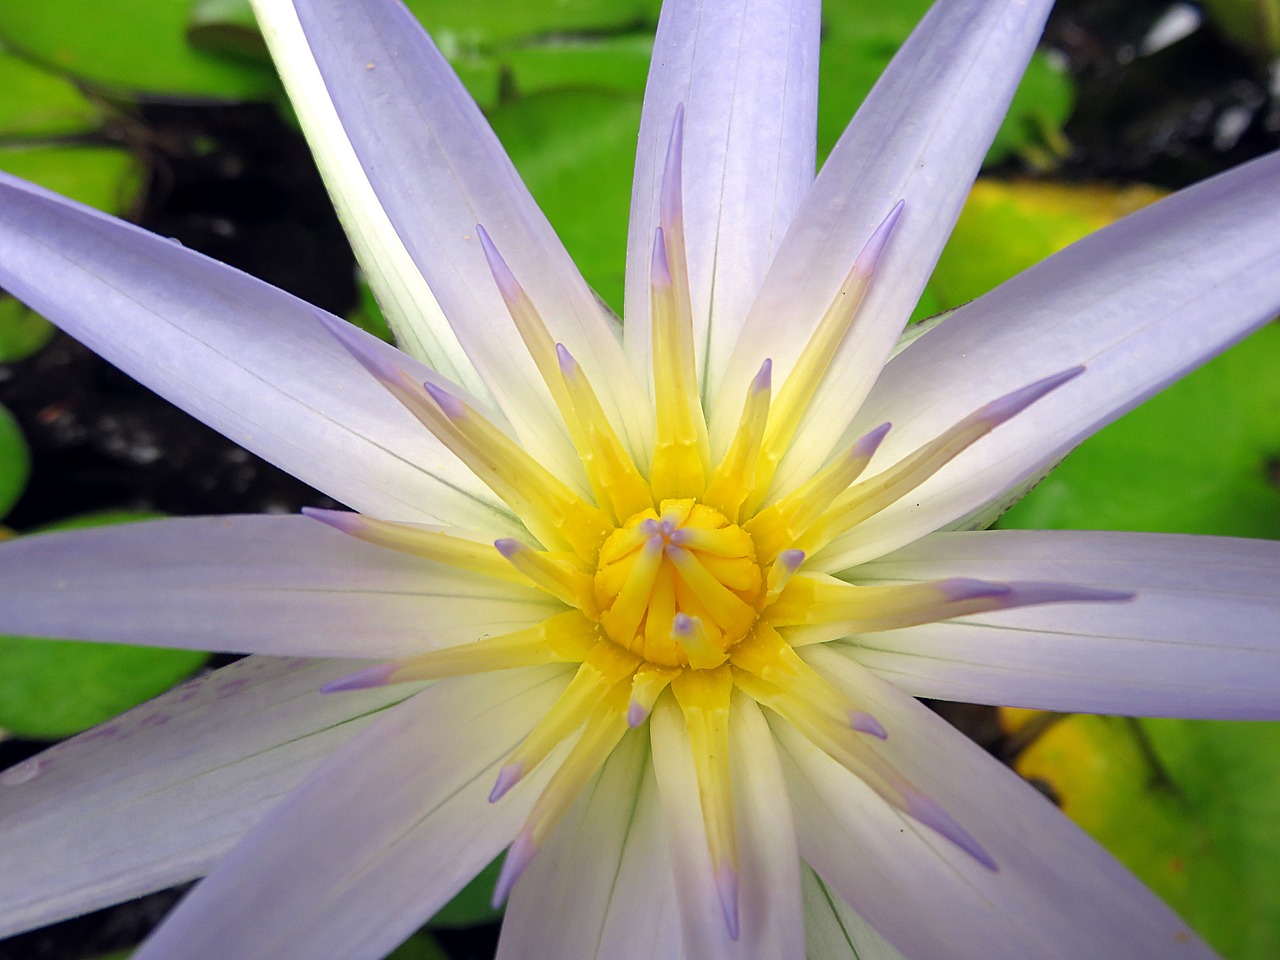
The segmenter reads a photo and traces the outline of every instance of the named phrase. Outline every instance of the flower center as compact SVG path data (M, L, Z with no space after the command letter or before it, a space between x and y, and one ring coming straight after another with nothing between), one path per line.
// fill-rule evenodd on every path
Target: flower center
M593 586L602 628L611 641L654 664L668 667L713 666L723 662L728 651L747 635L757 618L764 591L764 579L750 535L713 508L690 499L663 499L657 512L651 508L636 514L609 535L601 549Z

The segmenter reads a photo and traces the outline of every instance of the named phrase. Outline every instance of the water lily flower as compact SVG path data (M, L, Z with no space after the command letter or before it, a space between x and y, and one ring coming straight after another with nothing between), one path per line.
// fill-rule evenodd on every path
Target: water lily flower
M623 328L594 297L433 43L397 0L254 0L257 14L339 209L403 352L238 271L18 180L0 179L0 284L162 395L353 509L307 515L182 519L18 539L0 546L0 630L255 653L0 775L0 931L14 932L208 873L140 951L139 958L381 958L506 848L496 900L508 900L500 957L1200 958L1213 955L1189 928L1037 792L922 706L915 696L1138 716L1280 717L1280 544L1119 533L977 531L1075 444L1280 310L1280 156L1265 157L1179 194L1093 235L933 325L900 336L1043 27L1049 0L947 0L925 17L814 178L818 2L668 0L659 25L636 158Z

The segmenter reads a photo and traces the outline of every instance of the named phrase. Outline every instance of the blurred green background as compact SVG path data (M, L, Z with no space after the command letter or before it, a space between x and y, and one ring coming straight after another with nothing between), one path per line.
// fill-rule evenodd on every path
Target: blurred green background
M375 331L385 330L324 196L244 0L44 0L0 5L0 167L234 263ZM1268 82L1280 48L1280 7L1275 0L1217 0L1198 5L1164 0L1072 0L1060 4L915 317L961 304L1094 229L1175 189L1280 146L1280 108ZM1280 725L1133 720L990 711L964 728L1031 779L1161 894L1230 960L1271 960L1280 948ZM631 167L658 3L653 0L486 0L409 0L481 105L592 286L620 312ZM287 511L330 502L164 405L0 293L0 521L0 537L173 513ZM1274 323L1084 444L999 523L1004 526L1142 530L1280 539L1280 331ZM0 766L157 694L206 665L198 653L0 637ZM928 3L923 0L830 0L824 9L819 144L823 156ZM0 944L0 958L43 957L124 956L154 919L155 907L126 906ZM399 960L483 955L494 943L488 873L397 954Z

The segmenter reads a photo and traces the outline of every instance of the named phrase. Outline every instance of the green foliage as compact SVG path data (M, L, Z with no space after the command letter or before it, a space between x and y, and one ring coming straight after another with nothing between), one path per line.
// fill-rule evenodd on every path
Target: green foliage
M536 200L546 213L589 283L614 310L620 312L623 292L626 239L632 172L640 112L640 98L595 91L564 90L522 98L505 105L492 114L490 120Z
M13 417L4 407L0 407L0 518L6 515L18 500L26 486L30 473L30 454L20 429Z
M185 37L192 0L42 0L38 3L0 3L0 39L10 48L45 65L120 94L140 93L194 96L232 100L268 98L278 86L269 66L211 54L194 48Z
M0 52L0 138L66 136L87 132L99 126L104 119L102 110L66 78L29 63L11 54Z
M11 636L0 636L0 728L18 736L53 739L69 736L104 721L159 694L194 672L208 657L204 652ZM118 511L81 516L51 525L41 532L151 519L155 516Z
M502 910L491 907L491 900L501 868L501 857L492 862L474 878L447 904L431 919L430 926L438 928L466 927L494 921L502 917Z

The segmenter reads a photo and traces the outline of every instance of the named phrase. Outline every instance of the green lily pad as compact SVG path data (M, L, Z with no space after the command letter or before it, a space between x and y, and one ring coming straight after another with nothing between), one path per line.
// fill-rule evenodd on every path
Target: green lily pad
M146 168L134 154L120 148L100 146L50 146L0 147L0 169L86 204L115 215L127 213L135 203L143 184Z
M278 86L269 66L207 53L191 46L186 37L191 0L114 0L108 4L98 0L42 0L38 3L0 3L0 40L18 52L75 77L123 93L204 97L229 100L268 99Z
M826 156L901 44L931 6L931 0L828 0L823 9L824 36L820 56L820 88L818 122L818 146L820 158ZM1075 98L1071 79L1043 55L1034 55L986 161L990 164L997 163L1013 152L1056 153L1061 148L1061 127L1070 113Z
M0 405L0 517L5 516L14 506L22 494L30 475L30 454L20 428L8 410Z
M27 62L10 53L0 53L0 138L68 136L88 132L98 127L105 119L102 110L66 78Z
M37 739L56 739L76 734L162 693L197 670L208 658L205 652L0 635L0 728L19 736ZM47 526L41 532L151 519L156 515L114 511L85 515Z
M449 956L435 939L426 933L420 932L412 936L388 956L386 960L449 960Z
M529 95L559 88L573 88L602 90L635 95L643 95L652 51L653 37L646 33L587 39L554 40L509 50L502 55L503 66L510 72L514 89L519 95Z
M1043 528L1121 529L1253 537L1280 538L1280 486L1275 479L1280 456L1280 382L1280 327L1273 323L1093 436L1072 453L1042 483L1003 517L1000 526Z
M1273 894L1280 884L1280 825L1275 816L1274 799L1280 789L1280 724L1133 719L1074 715L1055 722L1021 753L1014 764L1021 774L1048 786L1066 813L1117 856L1229 960L1265 960L1280 955L1280 904Z
M55 328L46 320L12 297L0 293L0 363L13 363L32 355L45 345L52 336Z
M928 285L945 309L955 307L973 299L1088 234L1160 198L1163 192L1143 184L1120 187L1097 184L1071 185L1039 181L979 179L973 187Z
M508 103L491 114L490 120L532 194L547 215L590 284L616 312L622 308L626 240L632 173L640 113L640 98L595 91L565 90L536 95Z

